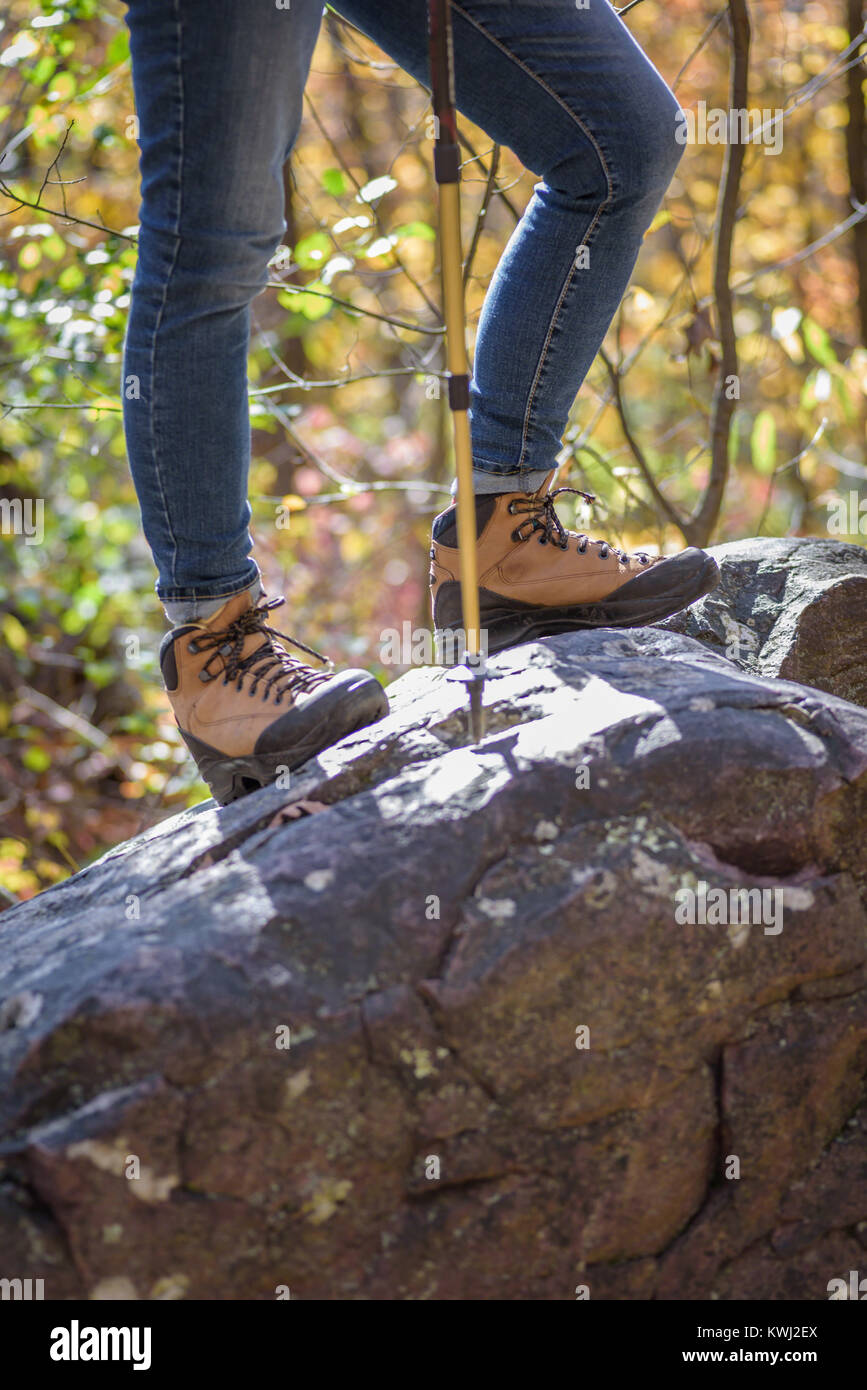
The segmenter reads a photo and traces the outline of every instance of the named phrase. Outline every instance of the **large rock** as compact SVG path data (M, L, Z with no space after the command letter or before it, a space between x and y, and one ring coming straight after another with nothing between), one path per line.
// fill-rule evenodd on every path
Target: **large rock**
M659 624L661 628L690 635L749 671L798 681L867 706L867 548L826 539L804 538L755 538L710 548L720 565L721 581L718 588L690 608Z
M429 1299L594 1298L827 1298L827 1282L863 1265L867 1214L867 911L867 710L799 684L753 676L676 632L570 634L504 653L491 663L488 734L481 748L467 748L462 690L431 669L411 672L392 687L393 713L277 786L220 811L210 804L165 823L0 919L0 1237L5 1277L44 1277L46 1297L272 1299L283 1285L297 1298ZM764 919L681 925L681 889L766 890Z

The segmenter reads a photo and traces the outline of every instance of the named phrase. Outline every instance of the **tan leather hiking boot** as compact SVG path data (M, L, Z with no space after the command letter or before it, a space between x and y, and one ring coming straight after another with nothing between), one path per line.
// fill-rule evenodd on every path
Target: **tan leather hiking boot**
M224 805L275 780L281 768L293 770L346 735L383 717L389 709L385 693L375 677L361 670L348 670L335 674L314 670L284 650L279 638L322 661L327 660L293 638L271 629L266 620L271 610L285 602L282 598L254 603L248 590L230 599L209 619L186 623L168 632L160 648L160 664L178 727L216 801Z
M549 490L553 472L536 493L515 492L476 496L477 546L481 622L488 655L542 636L584 628L639 626L656 622L684 608L717 586L720 576L716 561L703 550L691 547L671 557L653 557L640 552L629 556L605 541L566 530L555 513L554 501L561 493L576 493L592 501L592 496L572 488ZM434 627L443 637L463 631L455 507L454 503L434 520L430 572Z

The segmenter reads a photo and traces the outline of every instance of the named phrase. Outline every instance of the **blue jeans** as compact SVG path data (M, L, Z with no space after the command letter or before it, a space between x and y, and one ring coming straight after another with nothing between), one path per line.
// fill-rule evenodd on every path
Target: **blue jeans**
M129 458L147 538L158 566L157 593L176 617L193 615L250 586L259 574L251 555L247 485L250 445L246 374L250 302L266 285L268 264L284 234L282 169L299 131L304 87L322 16L322 0L292 0L287 10L269 0L129 0L127 13L141 150L142 192L139 251L124 353L124 419ZM554 466L571 406L628 283L642 241L684 148L676 139L678 102L607 0L591 0L582 10L571 0L465 0L453 4L456 101L460 112L517 155L540 180L491 280L478 327L470 398L474 480L477 491L534 490ZM428 86L426 0L339 0L338 9L407 71Z

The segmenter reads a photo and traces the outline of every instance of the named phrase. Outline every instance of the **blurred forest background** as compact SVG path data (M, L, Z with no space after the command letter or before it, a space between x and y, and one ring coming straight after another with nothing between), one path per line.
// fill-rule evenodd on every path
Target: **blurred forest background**
M593 491L600 500L580 530L661 550L755 535L834 535L863 545L867 528L865 429L867 425L867 192L862 0L644 0L626 6L623 18L687 109L745 107L785 113L779 154L757 144L691 143L644 245L630 288L575 406L558 481ZM159 682L155 653L165 626L125 457L120 404L121 350L137 249L138 153L123 5L110 0L0 0L0 510L0 846L0 908L61 879L111 846L207 795L182 747ZM339 662L366 665L387 682L403 668L382 665L385 631L429 626L427 558L429 520L444 504L451 474L449 418L438 392L443 366L429 95L333 12L328 12L314 59L301 135L285 175L287 233L267 291L255 301L249 376L253 423L252 530L269 592L287 595L286 627ZM535 182L511 154L464 121L463 205L470 346L486 284ZM45 537L35 544L14 527L15 511L42 499Z

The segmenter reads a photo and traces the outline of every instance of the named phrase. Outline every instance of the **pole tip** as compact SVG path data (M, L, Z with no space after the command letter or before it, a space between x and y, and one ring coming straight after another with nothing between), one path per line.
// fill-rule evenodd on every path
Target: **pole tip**
M470 687L470 731L474 743L480 743L485 735L485 713L482 702L482 693L481 684Z

